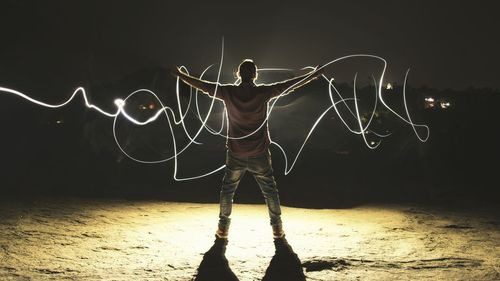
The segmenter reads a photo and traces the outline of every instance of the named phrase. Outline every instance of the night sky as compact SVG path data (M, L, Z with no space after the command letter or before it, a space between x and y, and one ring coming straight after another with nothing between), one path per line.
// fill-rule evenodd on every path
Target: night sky
M232 1L31 1L3 0L0 9L0 27L2 39L0 46L0 84L24 90L51 90L33 95L65 97L70 89L90 83L115 81L125 75L148 67L184 65L196 73L219 60L222 36L226 47L223 73L230 75L242 58L253 58L259 67L284 67L298 69L307 65L318 65L341 56L356 53L368 53L382 56L389 61L387 80L401 82L406 69L411 67L410 83L414 86L461 89L470 86L500 88L498 73L500 41L496 33L500 24L497 1L259 1L244 2ZM355 71L369 69L370 62L362 61L358 64L352 61L331 70L338 81L350 81Z

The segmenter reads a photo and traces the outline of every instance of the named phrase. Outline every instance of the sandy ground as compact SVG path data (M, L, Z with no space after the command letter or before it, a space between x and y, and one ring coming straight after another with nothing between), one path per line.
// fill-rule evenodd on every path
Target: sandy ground
M219 206L212 204L174 203L164 202L74 199L40 199L27 202L2 202L0 206L0 280L192 280L205 254L213 244ZM332 209L314 210L283 207L283 212L288 241L302 262L302 268L308 280L500 280L500 214L485 208L472 211L452 211L436 208L385 205L381 206L362 206L350 209ZM235 205L232 226L226 253L230 268L240 280L262 280L275 251L265 205Z

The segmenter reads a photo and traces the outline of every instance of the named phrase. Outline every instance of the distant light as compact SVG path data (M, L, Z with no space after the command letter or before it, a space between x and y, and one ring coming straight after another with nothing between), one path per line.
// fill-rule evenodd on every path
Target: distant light
M451 106L450 102L444 102L444 101L440 103L441 108L444 109L445 109Z
M433 108L435 105L435 99L432 97L426 97L425 100L425 108Z
M391 83L387 83L386 88L388 90L392 90L393 89L393 85Z
M372 146L376 144L376 142L372 141L371 140L370 145L372 145Z
M63 120L57 120L56 123L58 124L62 124L63 122Z
M154 103L150 103L148 107L151 111L152 110L155 108L155 104Z

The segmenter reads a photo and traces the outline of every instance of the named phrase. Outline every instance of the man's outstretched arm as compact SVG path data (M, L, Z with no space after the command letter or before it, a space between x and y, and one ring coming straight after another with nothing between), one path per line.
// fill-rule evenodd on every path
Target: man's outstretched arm
M211 96L214 96L216 87L216 83L211 82L199 79L181 71L180 68L176 67L172 72L172 75L178 77L184 82L192 87L193 87Z
M291 92L296 89L301 87L314 80L318 78L324 72L321 70L317 70L321 67L319 65L316 69L310 72L300 76L287 80L277 83L269 85L273 87L277 90L277 91L274 96L280 95L284 92L285 95Z

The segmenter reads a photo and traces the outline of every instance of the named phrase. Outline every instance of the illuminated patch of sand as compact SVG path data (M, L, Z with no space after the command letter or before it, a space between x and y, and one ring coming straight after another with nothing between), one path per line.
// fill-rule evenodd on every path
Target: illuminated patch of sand
M137 201L74 200L42 200L26 203L2 203L0 209L0 280L29 280L190 280L195 274L205 252L212 246L217 222L218 206L214 204L202 204ZM363 206L351 209L331 210L313 210L283 207L283 218L288 241L301 260L307 277L313 280L500 280L500 223L494 212L483 211L474 213L455 212L417 207L397 206ZM242 280L261 280L274 253L274 246L265 205L238 205L234 206L233 220L226 255L232 270Z

